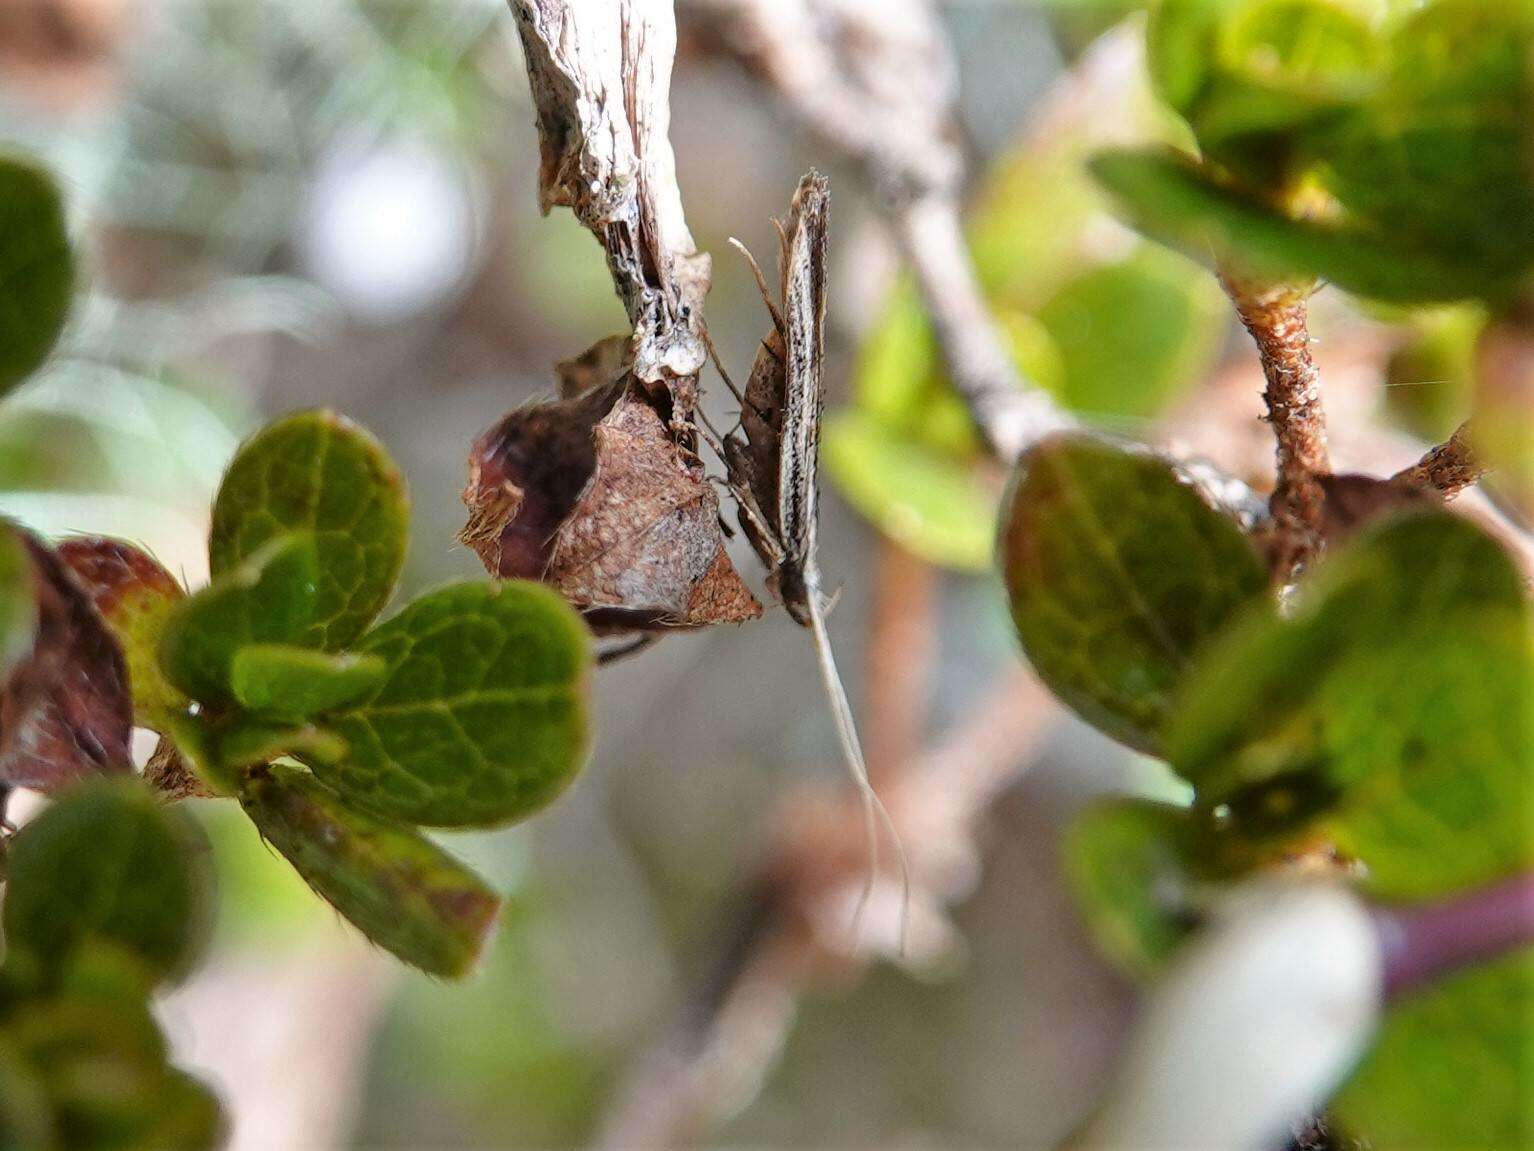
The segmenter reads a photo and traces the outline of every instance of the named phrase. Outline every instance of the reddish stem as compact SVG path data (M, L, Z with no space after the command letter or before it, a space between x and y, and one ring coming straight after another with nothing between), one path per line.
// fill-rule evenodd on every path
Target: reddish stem
M1391 1000L1420 986L1469 966L1534 942L1534 871L1435 904L1407 907L1379 906L1374 911L1385 959L1386 997Z

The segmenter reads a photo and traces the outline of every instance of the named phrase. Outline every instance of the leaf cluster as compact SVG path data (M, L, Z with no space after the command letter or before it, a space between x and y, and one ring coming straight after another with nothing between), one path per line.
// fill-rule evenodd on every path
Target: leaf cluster
M204 1086L168 1064L165 1040L150 1010L151 993L189 970L208 932L211 887L206 848L190 818L162 806L133 780L97 780L74 787L8 842L4 923L7 950L0 971L0 1145L20 1147L213 1147L223 1128L218 1102Z
M1188 806L1120 799L1087 810L1069 834L1068 867L1089 922L1106 952L1133 973L1153 974L1199 919L1213 886L1260 868L1321 868L1352 879L1374 898L1401 903L1443 898L1534 867L1527 813L1534 808L1534 613L1516 566L1500 545L1468 521L1428 505L1376 520L1320 562L1281 606L1239 522L1172 463L1142 448L1083 434L1051 438L1021 460L1003 518L1000 555L1018 635L1036 671L1077 714L1112 737L1165 760L1193 791ZM1491 1144L1516 1145L1530 1135L1524 1097L1515 1080L1530 1064L1524 1041L1509 1028L1481 1028L1484 1003L1500 995L1526 1004L1534 954L1527 951L1394 1007L1371 1055L1335 1104L1339 1121L1395 1146L1460 1145L1458 1114L1441 1106L1446 1094L1407 1090L1431 1065L1424 1044L1442 1044L1466 1054L1454 1076L1478 1078L1482 1124Z
M1365 297L1411 303L1477 299L1503 306L1527 291L1534 258L1534 169L1528 125L1534 116L1534 5L1525 0L1185 0L1163 0L1153 11L1148 33L1149 63L1159 94L1188 121L1197 143L1197 155L1163 150L1108 151L1094 159L1093 172L1141 230L1198 257L1274 278L1320 277Z

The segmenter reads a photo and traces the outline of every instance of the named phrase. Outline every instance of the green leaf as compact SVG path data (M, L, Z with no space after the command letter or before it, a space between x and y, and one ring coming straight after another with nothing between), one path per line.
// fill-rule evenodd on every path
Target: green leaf
M1346 0L1163 0L1152 17L1147 37L1148 64L1159 91L1190 122L1204 154L1239 165L1253 158L1270 165L1285 163L1285 140L1366 94L1376 81L1381 45L1372 20L1380 5ZM1275 138L1255 145L1250 138L1259 134Z
M1064 866L1076 899L1100 949L1116 964L1138 978L1154 974L1197 923L1189 870L1180 841L1187 833L1188 809L1140 799L1111 799L1087 807L1070 825L1064 846Z
M291 643L310 634L320 582L317 546L311 534L293 534L274 538L233 569L226 570L207 587L186 599L165 620L159 651L160 667L171 684L204 704L227 704L235 702L230 681L237 650L252 644Z
M1279 847L1322 835L1363 860L1367 887L1385 897L1424 898L1499 878L1534 861L1525 813L1534 805L1534 627L1516 567L1497 544L1467 521L1433 510L1400 516L1373 526L1318 567L1287 618L1255 608L1208 651L1188 680L1166 743L1172 764L1195 785L1202 809L1225 809L1226 835Z
M65 540L56 549L60 559L84 589L121 648L126 661L136 717L141 725L158 728L167 712L185 709L187 697L167 680L159 666L158 645L169 615L186 595L177 580L151 555L130 543L103 537L78 537Z
M352 809L342 799L305 772L276 767L251 775L241 796L241 803L264 837L289 860L310 886L375 943L407 963L444 978L460 978L473 968L501 902L474 874L414 830Z
M206 1089L167 1065L165 1044L143 994L98 988L80 992L70 991L23 1005L8 1032L38 1071L55 1114L59 1140L64 1146L212 1148L220 1136L221 1120L216 1101Z
M232 658L230 686L238 703L249 711L302 720L353 701L379 687L388 669L380 658L352 653L332 654L283 644L255 644L240 648Z
M320 723L345 739L351 753L340 765L313 764L317 775L349 801L395 819L435 826L487 826L517 820L543 807L569 785L583 764L588 747L586 683L591 661L586 626L563 599L548 589L525 580L498 584L458 583L425 595L365 636L356 650L382 659L388 666L387 679L367 697L323 717Z
M47 1151L56 1146L54 1113L45 1086L28 1060L14 1050L9 1040L0 1042L0 1147L30 1151Z
M961 570L983 571L990 565L997 494L971 464L900 436L860 411L853 409L831 413L824 422L823 455L827 472L850 503L891 538L924 560Z
M1061 286L1037 313L1061 362L1060 381L1050 390L1071 410L1099 417L1140 419L1152 417L1202 379L1212 360L1229 306L1214 278L1194 272L1180 257L1142 245L1127 260L1090 267Z
M1090 166L1094 177L1115 196L1130 222L1142 232L1211 266L1233 260L1253 275L1279 279L1318 275L1349 291L1378 299L1412 303L1440 302L1482 297L1501 289L1488 281L1485 269L1450 252L1413 246L1407 238L1377 233L1359 224L1290 218L1247 192L1221 184L1193 160L1170 152L1114 150L1095 155Z
M1000 555L1014 619L1026 656L1050 688L1088 722L1129 745L1148 751L1158 750L1174 692L1195 651L1242 606L1266 593L1267 576L1249 540L1234 521L1214 509L1201 493L1156 454L1082 433L1050 437L1021 458L1001 524Z
M1345 1131L1370 1145L1399 1151L1483 1148L1501 1150L1534 1146L1534 1113L1529 1086L1534 1083L1534 1035L1528 1022L1534 1017L1534 949L1526 949L1460 972L1391 1007L1370 1052L1328 1109Z
M64 328L73 290L73 265L61 197L53 180L40 169L13 156L0 155L0 394L7 392L41 365Z
M1475 361L1476 341L1487 321L1483 310L1473 305L1414 312L1409 318L1410 326L1402 342L1392 350L1387 361L1383 399L1391 418L1422 439L1437 443L1447 439L1471 411L1477 375Z
M220 791L238 791L238 785L230 786L228 779L241 768L264 765L282 756L293 756L312 763L336 763L344 758L348 750L345 741L332 732L320 729L311 723L296 722L288 723L241 714L237 714L218 724L212 734L217 753L211 757L226 780Z
M312 535L316 542L320 580L312 619L301 633L280 638L333 651L347 646L365 631L390 599L402 566L408 539L408 500L403 480L382 446L364 430L333 412L307 410L269 424L240 448L225 475L213 508L209 549L211 570L216 577L236 567L275 537L294 532Z
M12 948L30 951L49 969L91 941L109 941L134 953L157 981L184 974L194 958L208 922L208 877L195 853L191 824L164 808L135 780L85 784L68 792L14 836L10 849L8 888L2 913L7 941Z
M1528 127L1534 116L1534 9L1524 0L1436 0L1400 24L1390 42L1390 76L1379 90L1310 145L1322 165L1321 181L1348 209L1380 232L1413 247L1455 258L1481 270L1489 291L1522 277L1534 262L1534 159Z

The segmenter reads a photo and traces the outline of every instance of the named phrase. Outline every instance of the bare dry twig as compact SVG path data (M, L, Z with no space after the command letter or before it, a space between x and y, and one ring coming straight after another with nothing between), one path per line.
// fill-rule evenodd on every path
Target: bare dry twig
M1039 438L1074 422L1047 394L1022 378L984 301L963 236L958 202L964 167L955 120L956 80L952 55L932 6L924 0L886 0L877 4L836 0L683 0L683 18L772 89L802 123L863 169L883 203L932 319L953 386L968 405L982 434L999 459L1009 462Z
M1431 449L1415 464L1397 473L1391 479L1404 481L1434 490L1445 499L1450 499L1479 481L1490 469L1478 456L1473 446L1471 436L1471 423L1467 421L1459 427L1447 441Z
M692 382L678 390L695 396L697 375L706 361L700 306L711 282L711 258L697 250L686 223L669 136L669 87L676 37L672 6L665 0L622 0L616 3L581 4L563 0L512 0L538 119L540 146L540 205L545 212L558 205L568 206L597 237L607 256L615 287L634 327L634 375L650 384Z

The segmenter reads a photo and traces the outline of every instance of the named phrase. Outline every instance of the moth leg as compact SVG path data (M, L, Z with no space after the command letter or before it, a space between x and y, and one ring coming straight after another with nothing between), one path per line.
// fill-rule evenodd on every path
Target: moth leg
M758 263L744 244L734 237L730 237L728 242L742 254L754 274L760 294L772 317L776 328L780 334L786 334L786 324L779 309L772 299L766 279Z

